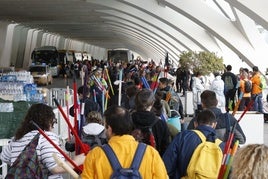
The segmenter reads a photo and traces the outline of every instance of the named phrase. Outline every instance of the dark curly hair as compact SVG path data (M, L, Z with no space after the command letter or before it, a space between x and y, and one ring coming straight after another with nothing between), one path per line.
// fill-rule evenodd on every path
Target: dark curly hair
M53 108L47 105L42 103L37 103L39 104L34 104L29 108L25 117L20 126L17 130L15 134L15 140L21 139L23 136L29 132L37 129L34 125L30 123L30 121L34 121L42 130L49 131L51 126L53 126L54 123L56 123L55 116L54 111L53 113Z

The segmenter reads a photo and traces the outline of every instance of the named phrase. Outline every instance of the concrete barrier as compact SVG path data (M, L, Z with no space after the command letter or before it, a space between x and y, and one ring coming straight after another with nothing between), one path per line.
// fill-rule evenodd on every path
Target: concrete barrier
M248 111L243 117L239 123L246 136L246 143L243 145L250 144L254 144L258 143L259 144L263 144L264 142L264 123L263 114L259 113L255 111ZM238 111L235 115L236 120L237 118L238 120L242 113L242 112L243 111Z

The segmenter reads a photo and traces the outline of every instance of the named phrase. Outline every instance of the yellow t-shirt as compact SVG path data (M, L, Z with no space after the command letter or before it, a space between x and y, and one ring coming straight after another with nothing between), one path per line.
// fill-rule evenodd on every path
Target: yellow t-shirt
M108 179L112 175L113 171L109 162L109 161L104 152L100 147L96 147L90 151L87 155L84 163L83 170L81 177L84 179ZM142 160L139 170L142 178L159 178L163 179L168 178L167 172L164 164L157 150L147 144L147 147ZM122 136L114 136L109 140L109 144L114 151L120 163L123 168L127 168L130 166L137 148L138 144L135 140L131 135L124 135Z

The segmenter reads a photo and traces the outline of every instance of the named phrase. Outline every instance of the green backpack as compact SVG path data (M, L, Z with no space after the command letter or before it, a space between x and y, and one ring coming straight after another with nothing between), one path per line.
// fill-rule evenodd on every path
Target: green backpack
M228 91L234 88L234 84L231 76L225 76L224 82L225 86L225 90Z
M220 169L223 156L223 152L219 146L222 141L218 139L215 140L215 143L208 141L206 141L206 138L202 132L197 130L193 130L200 138L202 141L194 151L187 168L187 173L185 177L182 178L189 179L216 179L218 178L218 174Z
M6 179L44 179L48 178L48 173L47 173L42 170L42 166L43 166L39 160L38 161L38 156L36 151L36 147L38 144L40 134L38 133L24 149L17 158L13 164L9 169L5 178Z

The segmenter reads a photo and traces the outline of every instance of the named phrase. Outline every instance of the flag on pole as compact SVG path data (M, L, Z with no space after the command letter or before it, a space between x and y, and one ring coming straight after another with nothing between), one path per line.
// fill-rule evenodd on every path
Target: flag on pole
M169 59L168 52L166 52L165 62L164 66L167 67L169 67L170 63L169 65Z
M164 77L167 77L167 72L168 74L170 64L169 63L169 59L168 52L166 52L166 54L164 66Z

